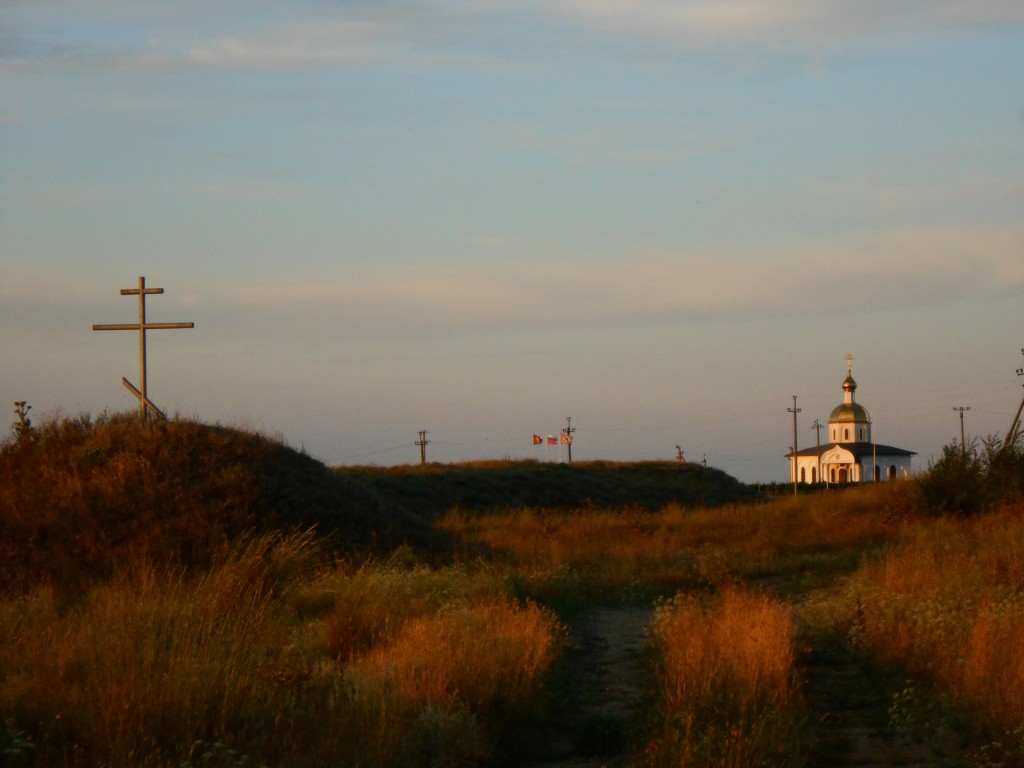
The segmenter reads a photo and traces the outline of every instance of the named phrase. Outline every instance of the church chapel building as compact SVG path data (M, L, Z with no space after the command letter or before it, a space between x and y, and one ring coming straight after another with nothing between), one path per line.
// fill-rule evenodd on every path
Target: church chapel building
M847 355L848 374L843 383L844 401L833 409L828 422L829 443L801 450L795 455L789 453L790 477L801 483L814 483L823 482L833 484L868 482L875 480L890 480L909 477L911 472L911 459L915 452L873 442L871 418L866 408L855 402L856 383L852 376L852 356Z

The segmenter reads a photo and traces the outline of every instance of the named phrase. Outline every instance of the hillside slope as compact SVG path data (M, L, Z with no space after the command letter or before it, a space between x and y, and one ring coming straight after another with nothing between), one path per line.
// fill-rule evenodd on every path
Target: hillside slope
M447 538L398 505L386 501L356 478L340 476L312 458L257 434L184 420L145 425L132 416L82 417L54 421L0 447L0 584L16 589L37 583L64 585L107 576L117 564L146 558L187 568L206 565L214 552L243 534L315 528L340 553L382 552L406 543L422 551L440 552Z

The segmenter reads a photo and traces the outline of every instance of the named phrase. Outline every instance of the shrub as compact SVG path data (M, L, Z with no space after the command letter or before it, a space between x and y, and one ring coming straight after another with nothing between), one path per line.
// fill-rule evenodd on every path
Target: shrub
M982 441L982 448L975 439L966 448L956 443L945 445L941 459L931 465L919 482L923 499L932 512L959 515L971 515L1005 502L1011 503L1024 497L1024 446L1020 433L1015 433L1006 443L998 435L990 435Z
M977 454L976 444L973 440L969 448L953 443L944 446L942 457L930 465L927 472L920 480L922 496L927 506L934 512L961 515L974 513L983 502L985 494L985 466Z

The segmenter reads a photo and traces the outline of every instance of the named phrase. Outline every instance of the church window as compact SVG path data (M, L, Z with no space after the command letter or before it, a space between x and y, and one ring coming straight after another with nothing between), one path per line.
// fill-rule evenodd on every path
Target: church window
M806 467L801 467L800 472L800 482L802 483L806 483Z
M817 471L815 467L812 467L811 475L812 479L812 483L816 483L817 481Z
M849 430L848 428L844 428L844 438L843 436L844 441L848 441L849 439Z
M865 430L862 426L859 431L860 435L859 440L860 438L860 442L865 440Z

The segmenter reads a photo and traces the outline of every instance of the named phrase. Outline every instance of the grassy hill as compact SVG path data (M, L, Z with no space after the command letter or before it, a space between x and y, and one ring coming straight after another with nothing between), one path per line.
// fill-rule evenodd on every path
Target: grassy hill
M755 495L751 489L720 470L706 468L699 464L655 461L627 463L597 461L557 464L532 461L494 461L443 465L437 464L391 467L349 467L337 469L340 476L354 479L374 489L383 497L403 506L429 520L455 507L465 511L507 510L522 507L551 509L624 508L655 510L672 503L686 507L711 506L753 499Z
M132 416L80 417L50 422L0 446L0 582L11 589L46 582L63 587L105 577L119 564L142 560L172 563L186 569L207 566L213 554L243 535L310 529L330 539L334 551L351 554L390 550L405 543L425 553L444 550L448 538L402 507L387 501L355 478L340 475L308 456L257 434L184 420L145 425Z
M333 470L311 457L258 434L187 420L142 425L134 415L61 418L31 429L17 432L0 450L0 582L13 591L41 583L84 587L111 574L119 564L154 560L187 569L208 567L212 556L244 535L311 529L330 541L330 551L349 557L388 552L404 544L432 557L449 550L450 536L432 527L431 520L455 506L466 511L518 508L658 508L672 502L687 506L708 506L752 497L748 488L722 472L697 465L665 462L548 464L533 462L495 462L386 468L353 467Z

